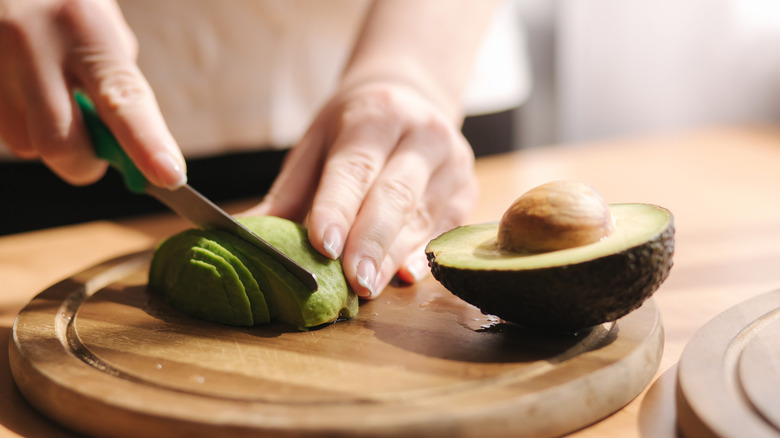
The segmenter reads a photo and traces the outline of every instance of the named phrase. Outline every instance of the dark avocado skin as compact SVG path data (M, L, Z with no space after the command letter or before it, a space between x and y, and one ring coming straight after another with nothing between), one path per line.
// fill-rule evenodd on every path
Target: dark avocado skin
M541 330L574 331L618 319L637 308L656 291L668 276L673 264L675 226L671 221L668 226L652 239L623 251L580 263L537 269L512 271L505 270L464 269L438 264L432 252L426 252L433 276L446 288L465 301L479 308L483 313L497 316L506 321Z

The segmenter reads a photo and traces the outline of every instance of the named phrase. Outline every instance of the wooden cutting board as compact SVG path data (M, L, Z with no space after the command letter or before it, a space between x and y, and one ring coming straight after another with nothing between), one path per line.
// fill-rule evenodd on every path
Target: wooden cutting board
M658 310L652 299L623 319L575 334L540 333L500 322L455 297L430 278L414 287L390 288L376 300L362 303L358 318L303 333L279 324L240 329L187 318L148 294L145 286L150 253L146 252L108 261L56 284L35 297L17 317L9 352L13 376L24 396L41 412L73 430L96 436L184 436L188 437L299 436L549 436L563 434L593 423L626 405L650 382L658 368L663 346L663 330Z
M677 389L678 423L686 437L727 437L780 438L780 289L748 300L727 310L703 326L691 339L682 354L678 368Z

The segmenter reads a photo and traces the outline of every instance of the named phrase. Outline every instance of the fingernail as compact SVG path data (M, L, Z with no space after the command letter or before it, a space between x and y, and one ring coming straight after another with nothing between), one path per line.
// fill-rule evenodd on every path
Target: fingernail
M423 280L427 275L430 271L427 259L417 258L406 266L407 271L411 274L415 282Z
M367 295L359 293L357 294L366 297L371 297L375 295L374 283L376 279L376 268L374 262L368 259L361 259L357 266L357 279L360 286L368 290L369 294Z
M166 188L171 189L175 189L184 185L187 181L187 177L183 167L179 160L170 153L166 152L158 152L154 157L156 175Z
M323 247L332 260L337 260L341 254L343 242L342 234L339 228L335 225L331 225L325 230L323 237Z

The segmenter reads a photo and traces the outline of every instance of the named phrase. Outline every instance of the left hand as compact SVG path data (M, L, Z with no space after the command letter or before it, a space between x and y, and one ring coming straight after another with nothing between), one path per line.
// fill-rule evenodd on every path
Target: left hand
M324 255L334 259L342 257L343 269L349 283L359 296L370 299L378 296L396 274L404 281L413 282L424 277L429 270L423 248L431 238L463 222L474 204L477 192L473 152L454 121L415 88L391 81L377 81L363 84L338 92L324 107L298 145L291 150L279 176L264 201L245 213L273 215L307 223L311 244Z

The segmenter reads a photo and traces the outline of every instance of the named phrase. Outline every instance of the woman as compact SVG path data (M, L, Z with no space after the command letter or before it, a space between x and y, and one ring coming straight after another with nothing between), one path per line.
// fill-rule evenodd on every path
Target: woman
M433 236L463 221L476 196L472 150L459 131L464 115L463 100L475 57L499 2L478 0L276 1L238 0L223 1L93 0L0 0L0 137L15 157L40 160L62 179L73 185L92 184L104 175L106 164L95 157L73 98L74 89L83 89L126 151L152 184L173 189L188 181L184 154L190 163L207 156L230 155L242 158L259 148L279 150L294 143L264 200L246 213L276 215L307 223L311 244L327 257L342 258L346 278L360 297L376 297L395 275L410 283L428 271L421 247ZM282 153L257 157L253 175L275 174ZM516 81L492 106L514 107L523 96L522 83ZM263 193L262 183L241 183L254 193ZM23 196L31 200L47 188L37 186ZM231 164L226 174L208 180L230 179Z

